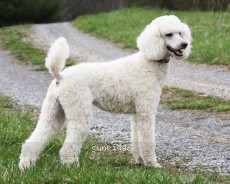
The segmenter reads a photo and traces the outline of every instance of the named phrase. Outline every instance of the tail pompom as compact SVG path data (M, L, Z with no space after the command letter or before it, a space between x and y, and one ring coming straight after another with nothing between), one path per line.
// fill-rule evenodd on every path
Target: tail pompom
M45 60L46 61L45 64L46 68L48 68L50 73L58 80L61 78L60 73L65 66L66 59L69 57L69 46L66 39L62 37L60 37L52 44L50 49Z

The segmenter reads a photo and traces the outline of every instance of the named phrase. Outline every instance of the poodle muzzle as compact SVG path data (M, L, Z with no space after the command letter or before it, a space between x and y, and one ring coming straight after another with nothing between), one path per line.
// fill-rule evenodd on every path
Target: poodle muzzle
M167 48L170 52L172 52L175 56L182 57L183 55L183 50L187 48L186 47L189 45L187 43L183 42L182 44L181 42L179 49L175 49L172 47L168 45Z

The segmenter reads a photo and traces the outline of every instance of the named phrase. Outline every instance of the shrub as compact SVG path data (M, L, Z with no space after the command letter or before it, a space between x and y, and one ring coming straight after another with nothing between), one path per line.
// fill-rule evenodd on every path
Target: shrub
M64 0L50 0L52 1L44 0L1 0L0 3L0 25L6 25L20 23L36 23L51 22L61 20L62 18L64 7L63 9Z
M223 11L229 10L230 6L229 0L172 0L174 1L170 0L124 0L127 1L129 6L134 6L132 5L138 6L157 7L161 8L165 8L175 10L199 10L210 11L210 10L214 11L225 10Z
M163 0L162 3L162 7L168 8L171 9L176 9L181 10L179 9L188 10L197 10L212 11L227 10L229 7L229 1L227 0L191 0L187 0L186 2L183 0L169 1L171 0Z
M65 16L65 20L70 20L82 15L95 13L107 11L111 11L122 8L127 7L133 7L133 6L149 8L162 8L174 10L192 10L215 11L224 11L229 10L230 6L230 4L229 0L65 0L66 8Z

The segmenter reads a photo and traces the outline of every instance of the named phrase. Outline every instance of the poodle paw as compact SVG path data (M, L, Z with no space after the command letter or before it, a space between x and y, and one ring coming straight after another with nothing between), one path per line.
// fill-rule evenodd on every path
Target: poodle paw
M67 166L68 167L75 163L78 165L79 165L78 156L75 156L77 155L68 151L60 150L60 154L61 162L62 164Z
M75 163L79 166L78 158L70 156L61 156L61 163L66 166L69 167L73 164Z
M33 159L24 158L20 158L19 167L20 170L22 171L31 167L35 165L36 159L31 160Z
M162 168L162 166L158 163L156 162L153 166L156 168Z
M131 162L136 165L142 165L143 161L141 157L137 157L139 158L133 158L133 160Z
M157 168L161 168L162 166L157 162L146 162L145 165L146 166L154 167Z

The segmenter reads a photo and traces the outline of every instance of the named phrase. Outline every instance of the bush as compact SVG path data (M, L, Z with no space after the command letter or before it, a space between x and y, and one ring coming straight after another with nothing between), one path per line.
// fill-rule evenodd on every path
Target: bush
M230 6L229 0L65 0L66 9L65 16L65 20L70 20L82 15L95 13L102 12L111 11L126 7L133 7L133 6L149 8L163 8L173 10L192 10L215 11L224 11L229 10Z
M65 0L67 10L65 13L65 20L70 20L82 15L95 13L109 11L115 10L126 7L126 1L128 0Z
M20 23L38 23L49 22L58 21L62 19L63 12L64 8L63 9L64 1L62 0L11 0L1 0L0 3L0 25L6 25Z
M222 10L225 11L230 9L230 5L229 0L172 0L174 1L170 0L126 0L129 6L139 6L156 7L169 9L176 10L195 10L214 11L218 11Z

